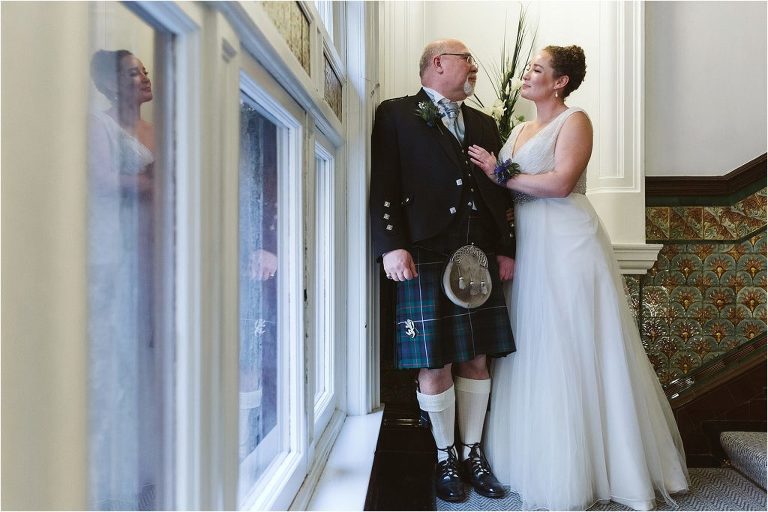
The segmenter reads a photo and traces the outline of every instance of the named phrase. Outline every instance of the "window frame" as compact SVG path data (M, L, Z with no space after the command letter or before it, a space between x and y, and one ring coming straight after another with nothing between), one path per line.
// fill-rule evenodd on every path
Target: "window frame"
M302 121L306 118L304 111L270 75L249 55L242 58L240 74L240 91L254 102L278 127L278 203L279 207L278 228L278 253L283 271L277 273L278 285L278 343L281 349L277 357L282 371L277 393L288 392L287 403L283 403L287 416L283 424L283 443L287 443L288 452L274 461L238 504L238 508L262 510L275 508L286 509L298 490L304 478L307 464L307 430L304 418L305 389L304 382L304 305L302 300L304 287L303 268L303 177L305 128ZM228 414L237 414L236 410Z

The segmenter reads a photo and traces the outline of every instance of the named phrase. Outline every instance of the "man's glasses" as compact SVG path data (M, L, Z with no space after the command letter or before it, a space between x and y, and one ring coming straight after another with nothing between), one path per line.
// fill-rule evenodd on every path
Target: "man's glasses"
M443 53L438 55L442 56L447 55L458 56L464 58L466 61L470 66L475 65L476 62L472 54L468 53Z

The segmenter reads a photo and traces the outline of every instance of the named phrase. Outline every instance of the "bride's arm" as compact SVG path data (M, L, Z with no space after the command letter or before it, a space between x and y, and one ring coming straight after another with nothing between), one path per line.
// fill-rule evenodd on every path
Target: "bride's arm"
M520 192L536 197L565 197L570 194L584 171L590 158L592 150L592 126L587 116L580 111L571 115L565 122L557 139L555 151L555 167L552 171L536 174L519 174L507 181L505 185L508 189ZM473 162L484 170L489 177L495 181L493 170L496 164L495 157L482 150L478 151L470 149L470 156Z

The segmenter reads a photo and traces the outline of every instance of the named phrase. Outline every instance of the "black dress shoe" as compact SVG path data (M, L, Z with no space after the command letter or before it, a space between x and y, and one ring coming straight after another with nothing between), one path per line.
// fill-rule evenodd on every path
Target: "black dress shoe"
M501 498L506 494L506 490L493 474L487 461L480 447L480 442L465 446L470 447L470 453L467 459L463 461L466 479L478 493L484 496L492 498Z
M438 497L446 501L453 502L459 502L464 501L467 497L465 486L460 473L460 466L453 444L447 448L438 450L448 452L448 459L441 461L437 461L435 469L435 490Z

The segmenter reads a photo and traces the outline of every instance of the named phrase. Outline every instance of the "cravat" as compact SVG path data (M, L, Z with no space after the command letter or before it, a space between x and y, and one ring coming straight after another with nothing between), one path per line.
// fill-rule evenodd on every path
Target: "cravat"
M464 130L459 117L459 105L455 102L450 102L447 98L443 98L440 103L442 104L446 117L446 125L451 131L460 143L463 144L464 134Z

